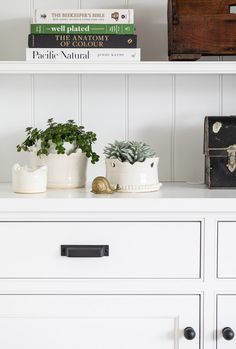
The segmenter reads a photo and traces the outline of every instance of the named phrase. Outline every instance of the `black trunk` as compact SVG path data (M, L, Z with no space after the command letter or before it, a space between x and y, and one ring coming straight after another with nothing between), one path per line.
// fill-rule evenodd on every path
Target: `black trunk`
M205 117L205 133L204 142L205 164L205 182L209 188L236 188L236 116L224 117Z

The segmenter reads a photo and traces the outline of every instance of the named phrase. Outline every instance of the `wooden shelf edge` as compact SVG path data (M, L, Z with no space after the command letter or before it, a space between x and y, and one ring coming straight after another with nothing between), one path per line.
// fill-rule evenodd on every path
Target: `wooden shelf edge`
M0 74L157 74L161 75L190 74L208 75L217 74L236 74L236 62L192 62L150 62L128 63L35 63L20 61L0 61Z

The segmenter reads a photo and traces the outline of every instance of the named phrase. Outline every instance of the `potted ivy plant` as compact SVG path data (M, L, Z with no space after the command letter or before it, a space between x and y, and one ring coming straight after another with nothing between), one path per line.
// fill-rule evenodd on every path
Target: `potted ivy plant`
M104 153L106 157L106 176L110 183L113 189L118 188L116 189L122 192L146 192L159 190L161 185L158 178L158 167L159 159L156 155L155 151L148 145L143 142L131 141L116 141L107 145L104 150Z
M17 152L24 151L29 152L29 160L31 168L43 165L47 165L48 169L48 177L47 184L48 188L73 188L84 187L86 182L86 177L87 159L90 158L93 165L99 160L99 156L93 151L92 146L96 139L96 134L92 132L85 132L84 127L76 124L72 119L64 123L58 123L52 118L48 120L46 129L42 130L37 128L27 127L26 130L26 138L21 144L17 145Z

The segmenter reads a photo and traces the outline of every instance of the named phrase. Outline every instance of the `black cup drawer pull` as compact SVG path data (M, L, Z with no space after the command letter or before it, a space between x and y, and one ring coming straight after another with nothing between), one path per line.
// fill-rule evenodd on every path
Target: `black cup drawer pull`
M100 257L109 256L109 245L61 245L61 256L64 256L74 258L98 258Z

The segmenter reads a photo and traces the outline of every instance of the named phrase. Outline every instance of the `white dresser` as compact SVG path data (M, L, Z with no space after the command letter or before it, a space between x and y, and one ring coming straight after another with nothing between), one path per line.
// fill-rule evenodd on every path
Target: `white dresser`
M29 196L12 194L9 185L0 185L0 329L0 347L6 349L64 349L68 348L97 349L182 349L193 348L218 349L235 348L236 340L233 336L236 328L236 192L232 190L209 191L202 186L182 184L165 184L160 192L145 194L116 194L104 196L96 196L87 190L62 191L50 191L46 194Z

